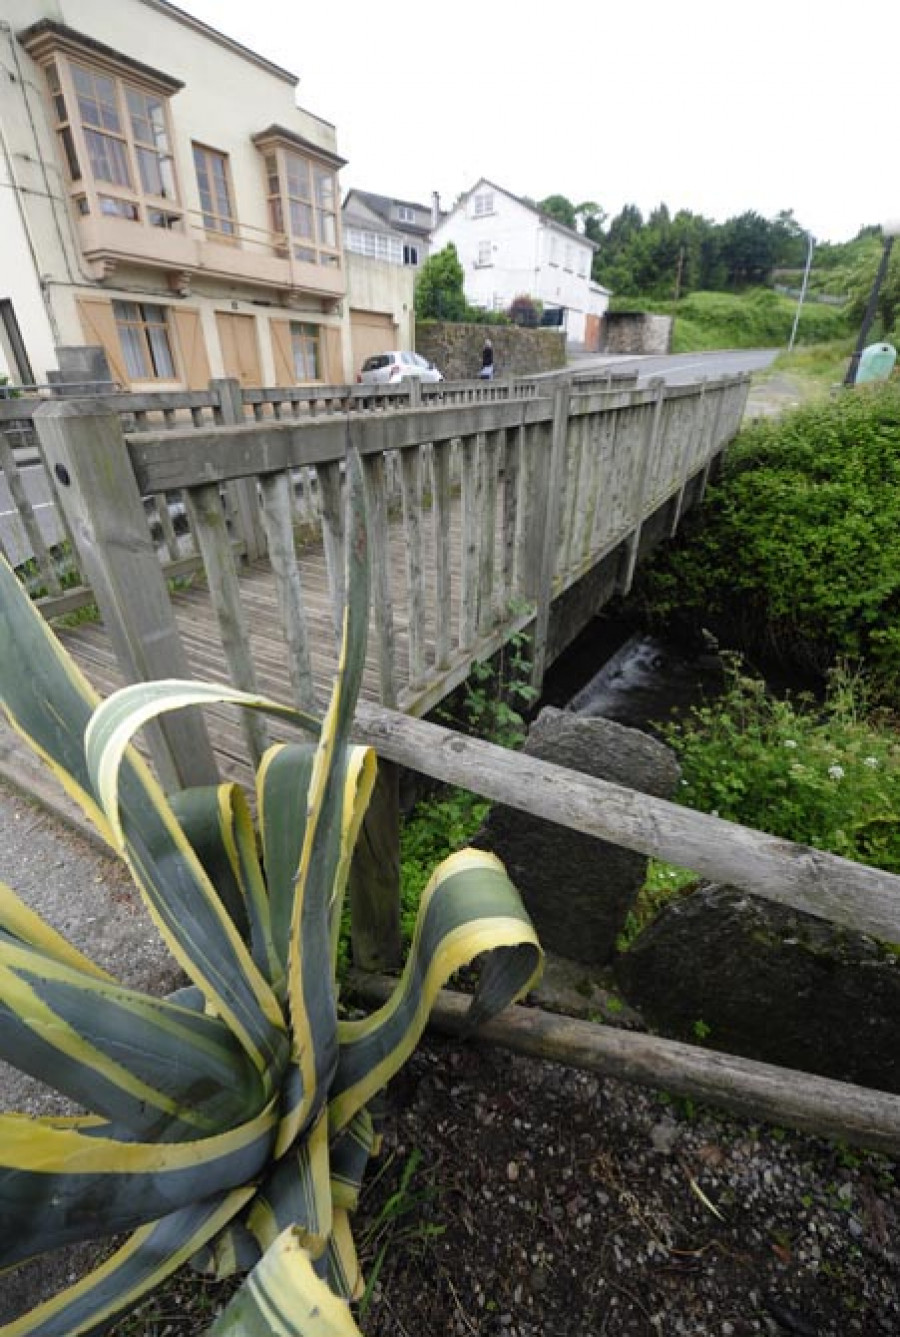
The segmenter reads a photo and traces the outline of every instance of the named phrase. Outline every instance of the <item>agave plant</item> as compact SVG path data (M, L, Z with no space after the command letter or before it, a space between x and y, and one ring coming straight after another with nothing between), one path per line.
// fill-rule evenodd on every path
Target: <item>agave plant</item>
M101 1331L185 1261L220 1276L253 1269L212 1330L218 1334L356 1334L350 1303L362 1286L348 1220L377 1137L367 1105L407 1058L423 1031L434 994L461 965L482 956L481 983L471 1005L473 1022L492 1014L529 988L540 968L540 947L515 890L493 856L471 850L454 854L437 869L424 895L408 963L390 1001L365 1020L340 1018L335 971L341 910L351 855L375 777L375 755L348 740L364 659L368 598L364 511L358 462L351 458L346 607L343 647L330 704L323 720L220 686L171 681L127 687L102 703L27 599L8 565L0 568L0 700L11 723L44 760L130 868L155 925L191 983L168 998L151 997L121 985L36 916L8 887L0 885L0 1056L48 1084L86 1111L68 1118L0 1114L0 1269L71 1243L128 1234L103 1265L0 1330L3 1337L68 1337ZM165 796L132 744L134 732L161 712L221 700L278 713L318 738L269 749L256 776L257 833L245 795L232 783Z

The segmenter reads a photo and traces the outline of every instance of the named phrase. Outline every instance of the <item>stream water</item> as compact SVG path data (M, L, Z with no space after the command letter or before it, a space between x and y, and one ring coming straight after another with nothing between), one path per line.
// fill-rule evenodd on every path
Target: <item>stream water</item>
M680 644L611 619L596 618L552 667L546 678L540 704L565 708L584 715L596 715L652 733L655 726L720 693L723 681L722 663L714 649L699 645Z

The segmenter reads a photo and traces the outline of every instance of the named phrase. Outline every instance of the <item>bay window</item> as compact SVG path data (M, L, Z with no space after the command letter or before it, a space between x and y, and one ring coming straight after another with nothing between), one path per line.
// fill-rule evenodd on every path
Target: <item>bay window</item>
M326 267L338 267L340 263L340 241L336 168L342 161L302 140L291 132L277 126L253 137L263 156L270 229L276 236L276 246L286 250L293 259Z
M42 67L47 83L54 125L77 216L96 215L165 228L182 228L183 222L169 115L169 98L183 86L178 81L51 20L42 20L20 36L24 46Z

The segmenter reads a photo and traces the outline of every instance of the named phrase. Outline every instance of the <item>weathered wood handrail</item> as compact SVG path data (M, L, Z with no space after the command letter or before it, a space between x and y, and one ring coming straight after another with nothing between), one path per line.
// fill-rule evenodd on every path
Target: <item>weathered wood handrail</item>
M691 870L712 881L734 885L771 901L894 943L900 943L900 876L735 824L617 784L592 777L481 740L468 738L448 728L361 701L356 716L356 737L393 762L532 815Z

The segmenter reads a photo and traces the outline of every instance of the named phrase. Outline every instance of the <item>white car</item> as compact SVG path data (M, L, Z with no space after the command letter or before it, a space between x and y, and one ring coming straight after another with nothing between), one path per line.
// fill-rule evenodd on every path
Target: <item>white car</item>
M366 359L356 381L365 384L398 384L403 380L409 378L417 378L421 381L431 383L442 381L443 376L436 366L414 352L396 350L372 355Z

